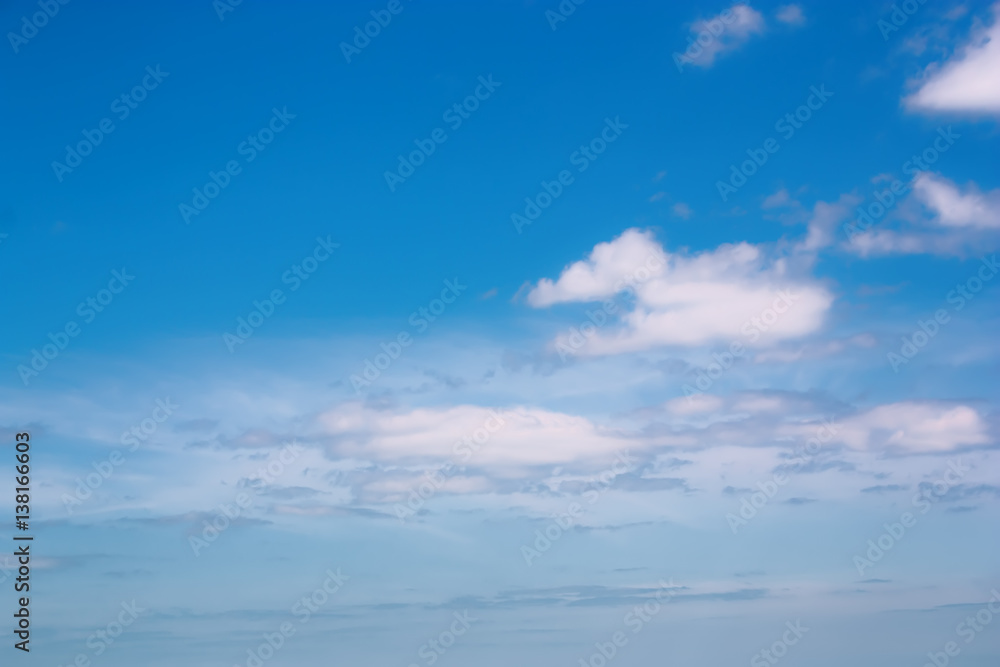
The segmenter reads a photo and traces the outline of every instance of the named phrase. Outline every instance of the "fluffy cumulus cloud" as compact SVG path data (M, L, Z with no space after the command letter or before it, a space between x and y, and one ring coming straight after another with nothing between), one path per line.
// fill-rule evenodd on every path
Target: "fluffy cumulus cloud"
M529 305L541 307L570 302L603 302L600 308L608 317L581 342L576 332L558 337L554 347L587 356L606 355L645 350L665 346L694 346L724 342L759 346L811 334L819 329L834 297L817 281L790 270L785 258L769 259L760 247L746 243L728 244L697 254L667 253L649 232L632 229L610 242L598 244L588 258L568 266L556 280L542 279L527 296ZM624 289L631 299L625 301L611 298Z
M853 236L848 246L861 255L905 254L924 254L960 255L972 251L997 248L997 231L1000 227L1000 189L984 192L973 182L963 187L938 174L923 172L915 178L912 190L900 212L898 226L889 229L883 225L868 232Z
M962 405L953 405L924 402L901 402L877 407L846 420L838 433L839 440L853 449L885 449L905 453L923 453L946 452L965 446L974 446L987 444L991 441L986 422L975 409Z
M527 297L528 303L536 308L550 306L558 303L595 301L609 297L624 289L632 281L646 279L662 271L666 260L665 252L648 231L629 229L613 241L597 244L586 261L576 262L565 269L557 281L543 278Z
M712 66L718 56L739 49L755 35L762 34L765 28L765 22L762 14L746 4L738 3L716 16L703 20L695 21L690 28L689 46L680 60L684 63L706 68Z
M373 409L356 401L340 405L318 416L318 436L331 455L394 465L416 465L449 461L487 471L494 476L520 476L532 467L562 465L586 467L602 467L619 452L638 447L637 443L625 437L602 429L586 418L532 407L487 408L467 405L394 411Z
M982 114L1000 114L1000 2L993 6L994 19L991 26L975 28L969 40L946 62L932 65L922 74L918 89L903 101L910 110L929 112L952 112Z

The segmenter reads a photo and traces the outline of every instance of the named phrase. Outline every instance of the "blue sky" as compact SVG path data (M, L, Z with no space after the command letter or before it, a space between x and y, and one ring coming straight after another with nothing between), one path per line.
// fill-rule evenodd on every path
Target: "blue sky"
M996 347L1000 181L1000 6L989 2L785 4L551 2L262 4L105 5L5 3L2 125L7 128L0 200L1 438L30 430L33 447L33 643L26 664L321 665L336 660L369 665L649 665L654 663L921 666L938 653L969 667L997 664L999 596ZM14 609L9 559L0 559L4 609ZM112 644L98 636L119 618L130 620Z

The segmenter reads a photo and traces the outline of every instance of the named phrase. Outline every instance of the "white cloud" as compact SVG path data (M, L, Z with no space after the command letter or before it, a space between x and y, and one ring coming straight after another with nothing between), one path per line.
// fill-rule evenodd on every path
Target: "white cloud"
M1000 19L1000 3L993 5L994 23L988 28L977 27L967 43L963 45L951 59L943 64L932 65L923 72L919 89L904 99L905 105L912 110L931 112L1000 113Z
M997 244L996 230L1000 228L1000 188L985 193L974 183L970 183L963 189L952 181L938 174L922 172L915 178L912 191L905 201L900 215L905 221L896 228L887 228L883 222L868 232L854 236L849 243L850 248L861 255L912 254L962 255L973 249L994 249Z
M990 440L986 423L974 409L963 405L955 406L926 402L901 402L881 406L846 420L838 432L838 440L854 449L889 449L915 453L928 453L949 451L961 446L987 444Z
M983 194L974 183L969 184L965 193L953 182L943 177L925 172L918 176L914 184L914 196L936 215L936 220L941 226L949 227L1000 228L1000 188Z
M596 245L587 260L578 262L564 269L557 282L543 278L527 296L528 303L535 307L544 307L559 303L596 301L613 295L625 288L625 280L648 263L661 266L656 271L661 271L665 260L665 254L650 232L631 228L613 241Z
M689 219L693 215L693 211L691 209L689 205L683 202L677 202L672 208L673 214L684 219Z
M920 232L911 232L903 233L892 230L877 229L873 231L855 236L849 241L849 247L863 257L896 254L952 254L944 252L945 247L936 243L938 236Z
M782 188L777 191L763 200L761 207L764 209L780 208L797 205L798 203L796 200L792 199L786 188Z
M319 437L328 442L328 451L335 455L398 465L429 463L439 464L450 460L477 468L486 468L494 477L520 476L527 467L577 464L586 467L602 467L618 452L637 447L638 443L603 430L586 418L532 407L512 407L498 410L468 405L416 409L405 411L377 410L352 401L341 405L318 416Z
M741 48L754 34L762 34L766 26L762 15L747 4L737 3L725 11L711 18L694 22L690 29L694 40L685 53L685 62L698 66L707 68L713 65L717 56Z
M807 277L793 274L784 259L768 261L760 247L746 243L728 244L695 255L666 253L649 232L631 229L609 243L598 244L588 259L568 266L556 281L544 279L528 294L528 303L536 307L568 302L594 302L612 297L633 277L635 302L632 310L620 315L621 327L611 331L595 331L583 345L569 343L575 353L590 356L623 353L670 345L687 346L738 341L747 344L764 344L804 336L818 330L833 298L826 288ZM642 275L640 269L650 256L661 260L657 268ZM561 336L554 344L562 349L568 342Z
M783 5L778 9L775 15L778 21L793 26L800 26L805 24L806 20L800 5L795 4Z
M777 444L797 448L814 436L823 424L829 424L822 443L838 443L862 453L922 454L948 452L963 447L989 445L992 441L989 424L974 408L961 404L931 401L905 401L885 404L844 416L834 416L838 407L806 395L780 392L741 392L724 396L699 395L669 401L663 406L666 412L675 417L712 414L713 419L697 431L688 432L700 446L713 447L738 442L744 447L769 447Z

